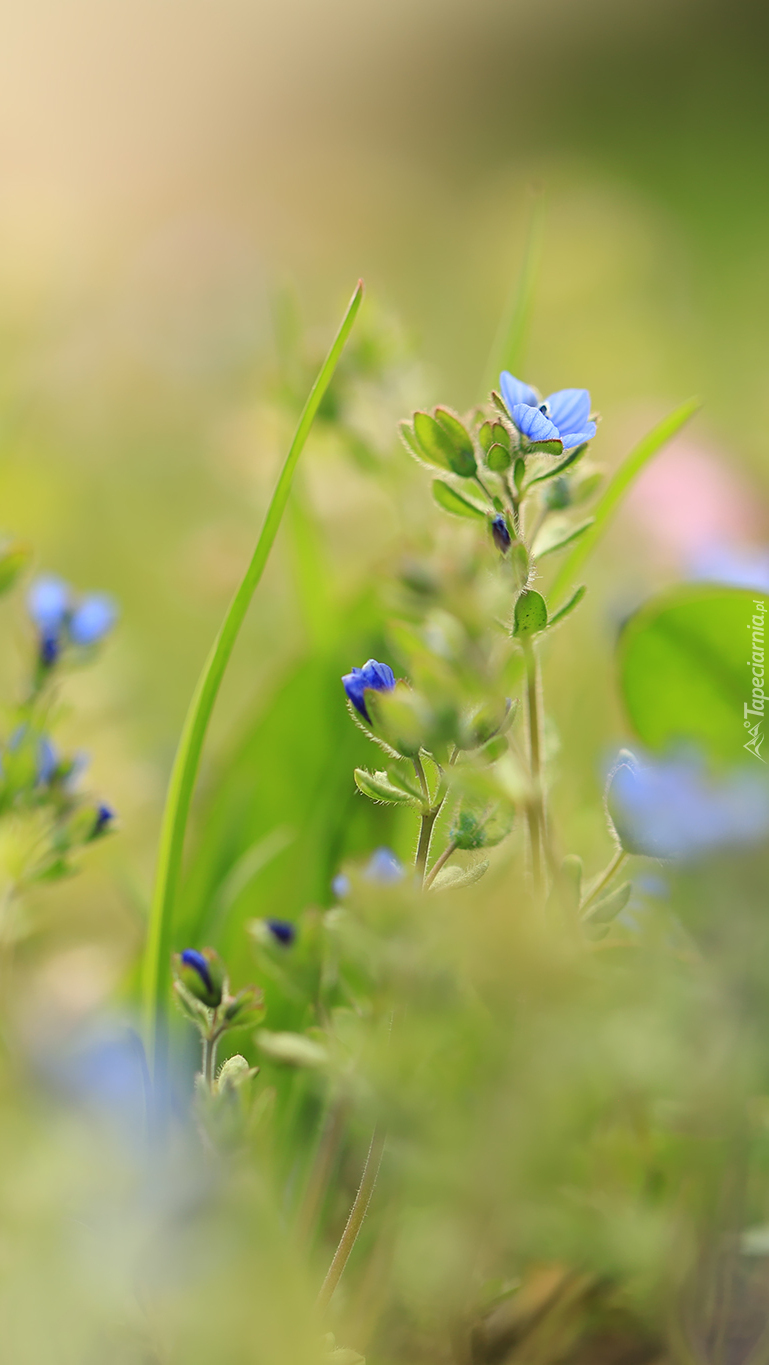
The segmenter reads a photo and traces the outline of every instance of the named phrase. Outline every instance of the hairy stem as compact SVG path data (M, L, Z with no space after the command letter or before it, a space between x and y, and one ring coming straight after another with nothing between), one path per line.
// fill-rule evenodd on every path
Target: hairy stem
M385 1132L379 1128L375 1128L364 1167L359 1187L341 1238L318 1296L316 1306L320 1314L325 1313L351 1254L365 1217L374 1189L380 1166L386 1138Z
M308 398L276 486L251 562L229 607L191 699L173 765L162 820L155 884L143 965L143 1002L147 1044L154 1063L156 1078L165 1072L167 1009L171 949L173 940L172 919L181 869L186 827L205 736L219 688L249 605L264 570L287 503L293 474L320 404L330 382L363 297L360 281Z
M429 888L444 865L456 850L457 846L456 841L452 840L437 859L429 873L425 879L424 884L425 889Z
M425 875L433 829L441 806L437 806L423 812L421 818L419 838L415 861L415 869L423 885Z
M617 872L624 864L629 856L623 849L618 849L616 853L590 892L581 903L578 911L582 915L601 893Z
M527 645L525 651L530 774L532 785L532 792L527 808L527 816L530 838L532 878L536 895L542 891L542 848L544 837L545 814L542 785L541 746L541 725L539 699L539 682L536 656L531 645Z

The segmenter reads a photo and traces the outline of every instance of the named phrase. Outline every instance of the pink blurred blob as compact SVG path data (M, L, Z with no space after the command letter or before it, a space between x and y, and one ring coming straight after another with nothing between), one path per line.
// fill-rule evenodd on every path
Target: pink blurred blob
M731 465L727 457L685 439L679 439L663 452L644 470L628 497L627 506L629 515L665 556L689 562L703 551L717 545L737 545L760 538L766 522L764 507L744 476Z

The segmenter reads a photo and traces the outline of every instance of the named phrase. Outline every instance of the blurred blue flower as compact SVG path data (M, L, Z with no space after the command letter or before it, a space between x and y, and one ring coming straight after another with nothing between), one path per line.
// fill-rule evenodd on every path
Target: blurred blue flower
M380 692L390 692L395 686L395 677L393 671L388 665L369 659L362 668L355 668L341 678L348 699L363 718L371 724L371 719L365 704L365 691L369 689Z
M393 851L386 847L379 847L372 855L366 866L364 874L367 879L384 884L399 882L405 875L405 869Z
M99 642L113 626L117 616L116 605L110 597L104 594L90 594L83 598L68 620L68 632L73 644L83 647L89 646Z
M500 386L503 398L517 429L532 442L560 440L567 451L592 439L596 433L596 423L590 420L590 393L584 389L566 389L555 392L543 401L534 389L506 371L500 375Z
M610 775L607 790L607 805L621 845L627 852L671 860L687 861L720 848L757 842L769 835L769 786L762 774L739 770L719 779L710 778L699 761L687 755L663 760L638 762L625 751Z
M266 918L265 923L275 939L282 945L287 947L292 945L296 937L296 925L290 921L272 918Z
M59 764L59 754L52 742L46 735L40 735L37 747L37 781L42 785L48 784L55 774Z
M339 899L343 899L349 894L350 888L350 881L348 876L343 873L339 873L332 879L331 888L334 895Z
M723 545L710 547L695 554L688 565L689 577L698 580L754 589L769 594L769 550L740 549Z
M71 592L68 584L58 577L51 575L44 575L34 581L29 590L27 602L30 617L43 635L55 634L62 628L70 608Z

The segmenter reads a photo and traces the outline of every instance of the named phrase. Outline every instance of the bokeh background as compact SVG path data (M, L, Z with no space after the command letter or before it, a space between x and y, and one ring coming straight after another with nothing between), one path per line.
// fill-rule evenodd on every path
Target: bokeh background
M611 684L611 638L616 621L652 587L684 573L707 549L760 551L765 532L769 251L767 20L764 5L735 0L324 0L6 0L0 31L0 523L34 545L37 565L120 599L122 626L98 667L67 682L68 738L91 752L93 783L119 807L123 832L96 853L81 880L45 893L46 954L95 938L118 973L140 941L165 780L189 691L254 540L302 390L359 275L365 277L376 382L356 388L345 414L361 439L346 445L321 432L310 446L292 514L243 636L216 717L204 775L209 790L231 783L205 847L191 914L217 891L220 909L243 892L242 914L297 911L320 887L334 856L321 820L313 836L327 851L310 884L297 880L296 833L283 820L308 732L324 731L305 790L306 826L324 804L351 799L349 776L322 783L329 750L348 775L351 753L337 749L346 717L330 685L377 633L380 607L365 608L367 587L432 514L420 478L396 473L395 418L438 398L461 409L480 400L491 340L522 257L536 196L545 204L526 375L544 389L588 384L604 417L595 454L609 468L647 424L695 392L705 407L685 438L650 471L598 562L581 657L564 632L549 666L556 713L594 787L562 790L562 808L599 859L607 848L600 813L600 762L624 729ZM28 640L18 597L1 605L6 686L16 686ZM221 881L250 848L253 855L227 890ZM261 771L256 758L259 735L274 742ZM84 992L96 969L94 957L81 961Z

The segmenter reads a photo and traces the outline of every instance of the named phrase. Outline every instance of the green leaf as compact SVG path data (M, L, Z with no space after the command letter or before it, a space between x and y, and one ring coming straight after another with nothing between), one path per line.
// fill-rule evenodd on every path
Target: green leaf
M182 866L186 828L206 733L219 689L244 619L267 562L287 505L294 473L316 415L333 376L362 301L363 283L359 281L334 339L309 394L277 482L250 562L228 609L200 675L188 707L171 772L162 818L155 880L142 967L142 985L145 1031L156 1074L165 1075L170 960L173 941L173 918Z
M612 515L636 477L651 458L679 431L698 409L700 401L692 399L682 405L653 428L631 452L609 482L597 504L591 530L574 549L561 566L551 586L551 597L554 601L568 588L605 529Z
M455 515L472 519L487 519L487 513L476 504L467 499L455 489L442 480L433 480L433 495L436 502L442 509Z
M521 593L515 604L513 634L519 638L526 638L544 630L548 623L547 607L544 598L536 590L528 589Z
M424 463L426 457L418 441L412 424L405 420L399 422L399 433L402 441L409 453L420 463ZM440 463L439 467L446 468L445 464Z
M749 739L748 729L761 719L745 715L745 707L751 708L752 685L751 650L755 601L763 601L763 595L742 589L710 585L683 585L655 596L628 620L618 642L619 682L627 713L635 732L649 749L660 751L684 743L693 744L715 763L750 761L743 747Z
M575 609L584 596L587 590L585 585L580 585L563 606L551 616L548 622L548 629L558 624Z
M32 554L31 547L18 541L7 545L0 550L0 594L7 592L13 585L21 573L27 568Z
M413 423L417 444L423 458L433 465L451 472L452 468L451 459L453 452L451 440L435 418L424 412L418 411L414 413Z
M387 773L379 771L373 774L357 767L354 771L354 780L359 791L371 800L393 804L415 804L415 798L410 794L396 787L389 781Z
M560 439L553 439L533 442L526 444L527 453L534 454L542 454L554 456L561 455L563 448L563 444Z
M477 468L475 453L471 437L461 421L447 409L438 407L435 411L435 419L449 440L451 446L450 465L453 472L460 477L469 478L475 475Z
M555 478L572 465L584 454L588 447L587 442L570 451L563 460L546 472L530 480L526 488L530 488L539 483Z
M490 864L486 858L464 868L454 867L443 867L436 876L430 887L431 891L454 889L458 889L475 883L481 879L488 869Z
M538 558L558 551L585 535L593 524L593 519L591 518L576 526L565 526L561 523L555 522L547 523L539 534L532 550L533 555Z

